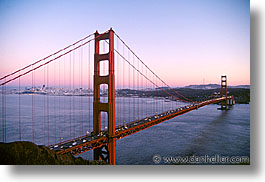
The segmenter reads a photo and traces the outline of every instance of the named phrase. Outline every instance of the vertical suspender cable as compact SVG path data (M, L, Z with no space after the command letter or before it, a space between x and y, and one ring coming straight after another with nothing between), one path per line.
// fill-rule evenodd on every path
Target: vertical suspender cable
M83 93L83 47L81 47L81 66L80 64L81 70L80 72L81 76L81 135L83 135L83 95L82 97Z
M90 88L91 84L90 86L90 42L88 45L88 132L91 132L91 126L90 124L91 120L90 116L91 118L90 111L91 113L90 108L90 103L91 105L90 100L90 90L91 92Z
M57 139L56 132L56 115L57 117L56 113L57 115L56 110L56 102L55 98L56 100L55 94L56 96L56 86L55 73L56 67L55 66L55 62L53 63L54 65L54 71L53 75L54 77L54 84L53 82L54 86L53 88L54 94L53 93L54 108L54 143L56 143L56 137Z
M135 110L135 96L134 98L135 90L135 78L134 80L135 72L133 68L133 78L132 83L133 97L133 120L135 120L135 115L136 117ZM134 66L134 57L132 57L133 61L132 63Z
M60 81L61 77L61 60L59 60L59 90L58 88L59 94L59 99L58 97L59 103L59 115L58 120L60 124L62 122L61 117L61 79ZM62 132L59 132L60 142L62 138ZM63 128L60 130L62 131L65 129Z
M63 110L64 118L63 116L64 120L64 124L63 122L64 130L64 135L63 133L64 139L67 138L66 127L66 109L65 105L66 99L65 93L67 88L66 85L65 77L66 67L66 59L64 56L64 68L63 75L64 79L63 77L64 81L63 80L64 84L63 89L64 87L63 94Z
M125 90L125 88L124 90L125 86L125 67L124 60L122 61L123 63L123 95ZM123 124L123 120L124 122L126 118L124 117L126 117L125 112L125 108L124 110L125 106L125 103L126 97L124 94L125 97L123 99L123 105L122 103L123 107L122 106L123 110L123 116L122 122ZM123 46L123 58L124 56L124 52L125 54L124 49L124 43Z
M32 71L32 141L34 144L34 126L35 128L34 123L34 94L35 90L34 85L34 71ZM33 70L33 66L32 64L32 68Z
M69 119L70 117L70 139L72 138L72 73L71 75L72 71L72 62L71 64L72 57L70 52L69 57L70 55L69 63L70 61L69 74L69 85L70 89L69 91L71 94L71 96L69 98L69 102L70 112L69 117L70 115Z
M73 89L72 87L73 92L72 97L73 101L72 99L73 109L73 116L72 114L73 118L73 137L76 137L76 130L75 123L76 125L76 120L75 116L76 117L75 98L75 51L73 51L73 60L72 58L73 64L72 63L73 67L73 75L72 73L73 79L73 83L72 81L73 85Z
M43 143L45 144L46 128L45 129L46 125L46 98L45 93L47 96L45 85L46 81L46 71L45 66L43 67L44 85L43 83L42 89L45 94L43 95L43 101L44 105L43 105L44 107L43 112L44 110L43 121Z
M2 121L2 141L4 144L4 113L3 115L4 111L3 96L4 96L3 93L3 84L1 87L1 106L2 112L1 110L2 114L2 119L1 117Z
M140 96L139 98L140 94L140 88L139 81L140 83L139 78L140 80L139 76L139 72L137 72L137 89L138 97L137 101L138 115L138 119L142 119L140 117L140 104L139 106ZM140 70L139 64L139 60L138 63L138 70Z
M131 120L131 74L130 65L128 65L129 79L128 78L129 84L129 89L128 94L129 92L129 118L128 122L132 121ZM130 53L128 50L128 59L130 62Z
M49 90L49 65L47 65L47 76L46 74L47 78L47 106L46 104L47 108L47 117L48 131L48 145L50 145L50 138L49 133L50 135L49 131L50 133L49 128L49 93L50 95Z
M19 107L19 141L21 141L21 90L20 85L21 87L20 77L19 79L19 105L18 103ZM19 73L20 75L20 70Z
M6 85L3 86L4 90L4 143L6 143Z

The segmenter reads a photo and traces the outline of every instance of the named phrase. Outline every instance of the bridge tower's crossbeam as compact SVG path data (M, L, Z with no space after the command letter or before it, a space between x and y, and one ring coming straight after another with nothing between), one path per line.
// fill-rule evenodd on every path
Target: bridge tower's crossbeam
M108 115L108 134L109 138L108 147L108 160L109 164L115 165L115 152L116 140L113 136L115 135L115 86L114 63L114 32L111 28L107 33L99 34L96 30L95 35L95 43L94 66L94 92L93 115L93 129L95 134L99 134L101 131L101 112L106 112ZM104 103L100 102L100 84L108 84L108 103ZM109 68L108 75L101 76L100 71L100 61L108 61ZM100 54L100 41L106 41L109 40L109 52L104 54ZM101 153L100 149L96 149L94 152L94 160L99 160Z

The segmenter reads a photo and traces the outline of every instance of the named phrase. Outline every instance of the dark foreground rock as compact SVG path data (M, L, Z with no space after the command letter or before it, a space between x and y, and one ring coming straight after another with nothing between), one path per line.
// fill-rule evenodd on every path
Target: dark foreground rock
M89 161L84 159L80 157L76 158L69 154L62 154L64 155L57 154L52 150L45 146L38 146L31 142L13 142L11 143L0 143L0 164L13 165L80 165L107 164L103 161Z

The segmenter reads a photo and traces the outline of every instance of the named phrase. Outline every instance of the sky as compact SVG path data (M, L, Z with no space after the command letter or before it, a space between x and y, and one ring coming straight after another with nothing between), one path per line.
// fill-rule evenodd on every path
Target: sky
M227 75L229 85L237 85L250 84L250 13L249 0L159 0L136 0L132 1L118 0L83 0L40 0L36 1L12 0L0 0L0 77L40 59L96 31L103 32L112 27L145 63L168 84L173 87L193 84L212 83L220 83L221 74Z

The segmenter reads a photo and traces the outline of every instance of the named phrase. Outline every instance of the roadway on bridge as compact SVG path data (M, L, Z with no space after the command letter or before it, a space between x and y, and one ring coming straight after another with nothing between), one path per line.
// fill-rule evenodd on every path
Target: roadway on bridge
M196 104L192 104L172 110L158 114L138 120L122 125L117 126L115 129L115 134L114 138L119 139L135 133L150 127L154 125L170 119L180 115L207 105L217 103L225 100L227 98L223 97L221 98L217 98L201 102ZM109 136L108 135L108 130L104 130L96 135L92 132L87 135L77 138L49 146L50 149L62 154L65 153L70 153L73 155L78 155L82 153L102 146L107 144Z

